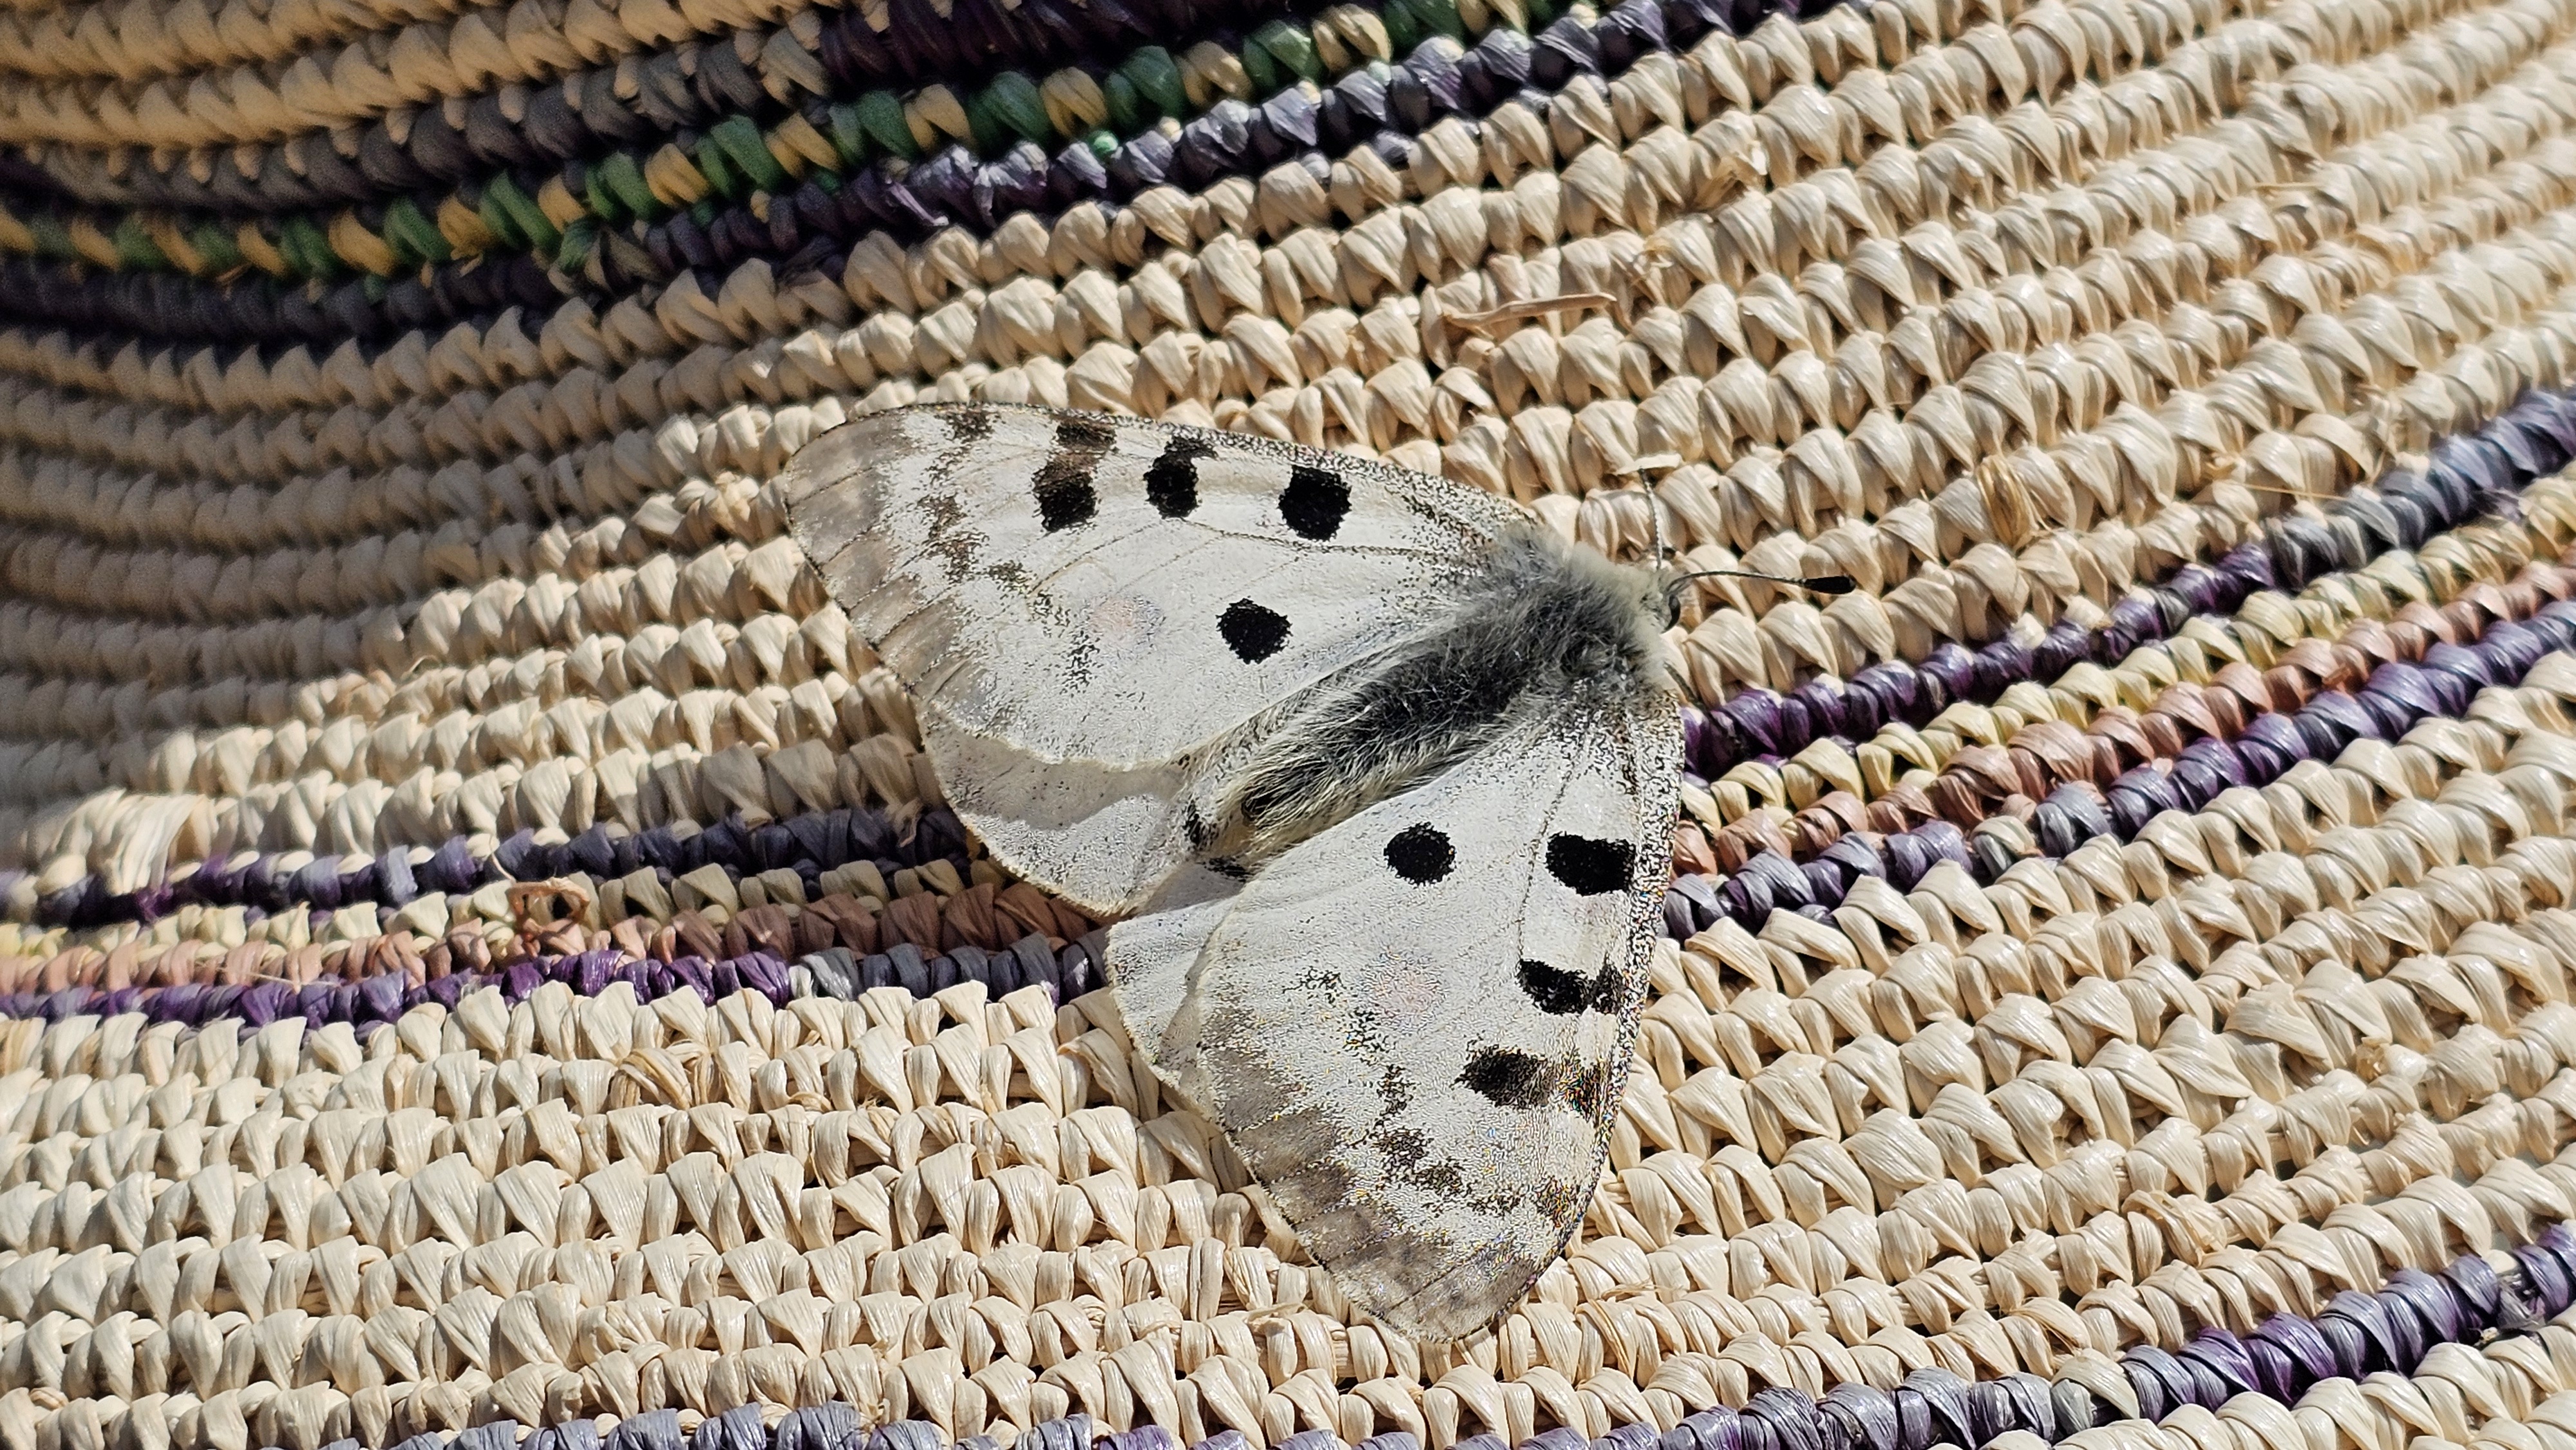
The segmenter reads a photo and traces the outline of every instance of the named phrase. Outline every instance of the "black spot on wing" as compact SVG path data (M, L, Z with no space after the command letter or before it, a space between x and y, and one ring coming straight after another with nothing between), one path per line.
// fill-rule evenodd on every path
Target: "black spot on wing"
M1549 1060L1511 1049L1488 1046L1473 1051L1458 1082L1499 1106L1516 1109L1530 1109L1544 1105L1558 1089L1559 1075Z
M1097 512L1097 492L1091 476L1098 455L1084 454L1059 454L1046 460L1037 473L1034 490L1044 531L1053 533L1089 522Z
M1192 513L1198 505L1198 478L1196 464L1199 459L1213 456L1215 450L1203 441L1186 437L1175 437L1145 473L1148 500L1165 518L1182 518Z
M1625 890L1630 888L1635 852L1632 842L1603 840L1560 832L1549 837L1546 855L1549 872L1562 884L1584 896Z
M1218 622L1220 634L1234 654L1245 663L1258 663L1272 657L1283 647L1290 634L1290 622L1278 613L1248 599L1229 604Z
M1427 822L1405 828L1389 840L1383 851L1388 864L1398 875L1415 884L1430 884L1446 877L1455 865L1455 851L1447 835Z
M1335 537L1350 508L1350 488L1344 480L1329 471L1305 465L1292 466L1290 482L1280 497L1281 516L1291 529L1305 538L1321 541Z
M995 420L990 411L981 407L969 406L949 410L942 415L952 438L959 443L973 443L988 436Z
M1053 533L1089 522L1097 514L1098 498L1094 476L1099 463L1116 441L1114 427L1101 419L1067 416L1058 419L1055 431L1058 450L1040 466L1033 484L1044 531Z
M1472 1186L1461 1164L1454 1158L1438 1153L1432 1138L1418 1127L1400 1127L1383 1131L1374 1139L1391 1176L1447 1197L1464 1198Z
M1593 1011L1603 1013L1614 1013L1619 1009L1626 994L1626 983L1615 962L1607 963L1591 982L1586 1005Z
M1408 1172L1418 1166L1431 1151L1431 1144L1427 1134L1417 1128L1405 1127L1385 1131L1379 1135L1378 1146L1393 1168L1400 1172Z
M1551 1015L1571 1015L1591 1007L1597 1010L1606 985L1615 994L1616 977L1607 966L1597 978L1588 979L1537 960L1524 959L1519 965L1519 981L1524 991L1541 1011Z

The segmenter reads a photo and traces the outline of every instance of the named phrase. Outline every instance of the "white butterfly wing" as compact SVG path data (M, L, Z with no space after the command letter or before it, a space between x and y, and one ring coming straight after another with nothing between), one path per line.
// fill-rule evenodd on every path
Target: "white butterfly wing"
M1131 1029L1159 1072L1217 1120L1313 1255L1364 1308L1420 1338L1463 1338L1508 1309L1569 1238L1595 1187L1626 1066L1668 864L1680 743L1676 717L1641 714L1551 719L1502 738L1443 774L1341 821L1238 885L1197 867L1176 877L1149 915L1118 925L1110 939L1110 970Z
M995 854L1023 877L1045 883L1062 896L1096 913L1115 914L1140 901L1192 853L1188 813L1195 778L1187 765L1164 762L1125 768L1091 761L1048 761L955 724L936 706L925 703L917 708L925 747L936 766L949 804Z
M794 534L856 625L900 678L955 726L1046 762L1091 761L1129 769L1179 760L1305 686L1408 635L1517 513L1505 502L1400 469L1253 438L1102 415L967 403L875 414L830 432L797 455L782 484Z

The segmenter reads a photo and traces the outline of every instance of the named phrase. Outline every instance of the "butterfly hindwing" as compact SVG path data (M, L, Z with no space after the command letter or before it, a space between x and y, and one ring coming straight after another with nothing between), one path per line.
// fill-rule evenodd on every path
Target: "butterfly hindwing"
M794 533L860 631L904 682L957 726L1044 761L1093 761L1126 768L1178 760L1306 685L1403 637L1513 514L1507 504L1395 468L1262 440L1138 420L1004 405L967 404L876 414L835 430L797 456L783 485Z
M1159 762L1124 768L1090 761L1047 761L952 723L938 707L924 703L918 710L924 746L939 769L948 803L996 855L1024 877L1046 883L1059 894L1094 912L1112 913L1140 900L1189 856L1192 846L1189 813L1195 776L1186 764Z
M1118 926L1110 939L1111 967L1132 1032L1159 1070L1214 1116L1312 1253L1361 1302L1405 1331L1443 1339L1473 1333L1510 1306L1564 1243L1592 1193L1633 1036L1668 855L1679 735L1671 717L1624 713L1537 718L1438 776L1361 811L1282 855L1245 883L1221 883L1203 871L1177 881L1165 910Z

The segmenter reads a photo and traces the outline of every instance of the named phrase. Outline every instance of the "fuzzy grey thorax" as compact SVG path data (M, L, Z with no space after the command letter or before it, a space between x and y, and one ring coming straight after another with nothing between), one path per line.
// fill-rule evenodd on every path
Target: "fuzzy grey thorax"
M1614 564L1534 526L1506 532L1480 566L1460 580L1455 605L1385 653L1313 686L1254 724L1261 748L1232 787L1211 851L1255 865L1359 810L1411 787L1517 727L1571 713L1598 713L1650 704L1668 694L1662 590L1649 572Z

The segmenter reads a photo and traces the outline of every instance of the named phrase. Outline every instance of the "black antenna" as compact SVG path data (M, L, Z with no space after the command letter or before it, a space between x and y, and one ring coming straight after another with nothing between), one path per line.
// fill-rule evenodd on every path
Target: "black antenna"
M1693 580L1712 577L1747 579L1819 595L1837 596L1853 592L1858 586L1852 576L1839 574L1797 578L1778 576L1753 571L1720 569L1696 571L1675 576L1667 583L1665 591L1669 615L1677 619L1683 590Z
M1853 592L1858 586L1850 575L1839 574L1794 578L1744 570L1719 569L1696 571L1675 576L1669 583L1675 587L1700 578L1723 577L1747 579L1822 595L1841 595Z

